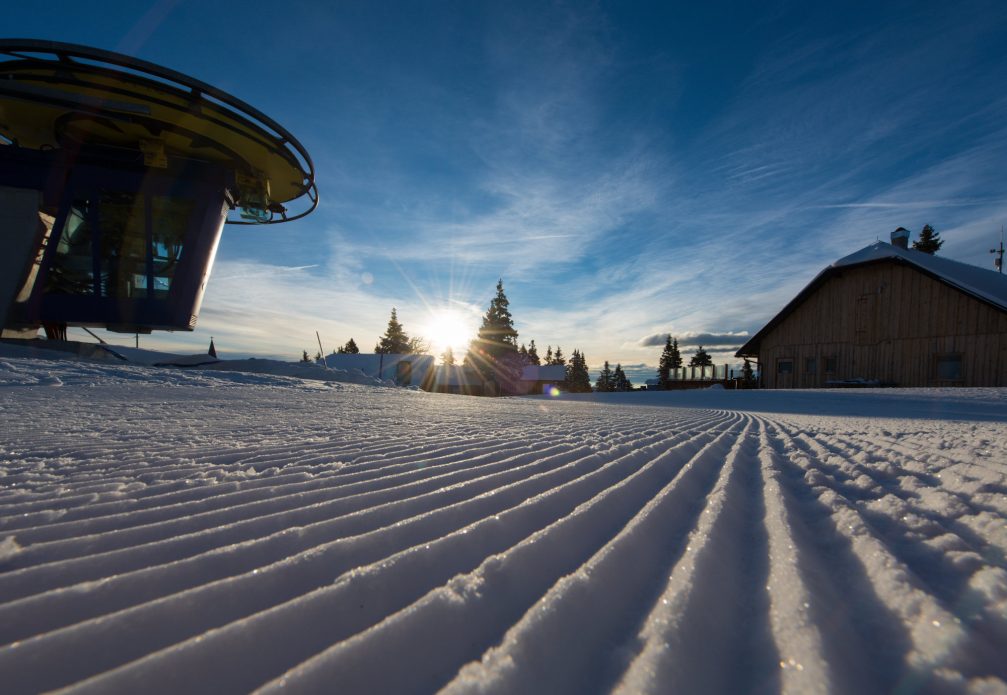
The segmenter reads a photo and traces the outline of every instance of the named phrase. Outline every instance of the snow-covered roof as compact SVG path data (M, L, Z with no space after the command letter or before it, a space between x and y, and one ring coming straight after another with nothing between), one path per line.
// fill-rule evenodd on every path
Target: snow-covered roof
M944 283L1006 312L1007 308L1007 276L991 270L911 249L904 249L878 241L832 263L823 270L775 316L736 353L737 357L757 355L762 337L788 315L812 292L830 276L840 269L856 266L888 261L908 264Z
M829 268L837 268L857 265L889 259L896 259L908 263L969 294L998 306L1007 312L1007 276L991 270L911 249L904 249L879 241L834 262Z
M557 382L565 380L565 367L562 365L527 365L522 369L521 380L526 381L555 381Z

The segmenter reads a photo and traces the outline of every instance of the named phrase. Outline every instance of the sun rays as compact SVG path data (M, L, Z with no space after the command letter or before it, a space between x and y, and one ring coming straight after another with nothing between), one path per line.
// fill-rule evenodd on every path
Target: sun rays
M430 352L439 357L449 349L453 352L455 359L460 361L467 350L470 342L475 336L478 328L476 320L468 314L457 309L448 307L442 308L430 309L426 320L420 330L420 335L429 342Z

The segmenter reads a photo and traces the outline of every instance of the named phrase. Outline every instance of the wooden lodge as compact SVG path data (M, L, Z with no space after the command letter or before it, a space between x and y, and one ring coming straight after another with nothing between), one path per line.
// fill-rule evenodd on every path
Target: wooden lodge
M1007 278L999 273L906 248L906 239L893 236L893 244L878 242L833 263L823 271L735 354L739 357L755 358L759 363L764 388L807 388L833 386L1007 386Z

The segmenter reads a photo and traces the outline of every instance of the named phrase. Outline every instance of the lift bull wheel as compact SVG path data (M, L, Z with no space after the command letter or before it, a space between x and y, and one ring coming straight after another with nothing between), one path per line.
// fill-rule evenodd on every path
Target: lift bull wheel
M34 335L40 325L59 336L69 324L125 331L193 330L223 224L270 224L295 220L310 213L318 203L313 164L304 147L280 125L237 98L175 71L115 53L71 44L34 40L0 39L0 326L5 336Z

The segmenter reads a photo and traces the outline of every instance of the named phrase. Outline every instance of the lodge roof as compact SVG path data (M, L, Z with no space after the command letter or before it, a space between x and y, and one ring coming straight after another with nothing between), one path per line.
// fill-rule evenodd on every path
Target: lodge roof
M759 346L763 337L781 322L830 277L846 268L877 263L893 263L907 265L931 277L1007 313L1007 276L994 271L911 249L904 249L878 241L836 261L821 271L809 284L760 330L747 341L736 353L737 358L757 356Z

